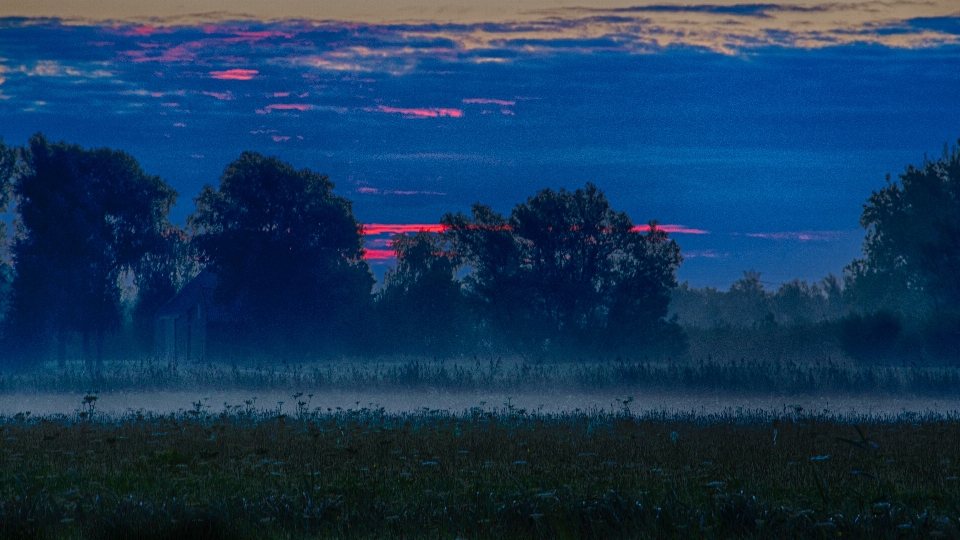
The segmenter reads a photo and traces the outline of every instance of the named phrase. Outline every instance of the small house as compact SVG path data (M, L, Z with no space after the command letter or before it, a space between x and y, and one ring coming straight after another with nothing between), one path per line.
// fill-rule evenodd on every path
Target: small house
M222 337L225 323L229 323L231 318L224 307L214 303L213 295L217 285L217 276L213 272L204 270L189 282L169 301L156 312L155 347L157 360L175 363L188 362L198 362L222 356L225 352Z

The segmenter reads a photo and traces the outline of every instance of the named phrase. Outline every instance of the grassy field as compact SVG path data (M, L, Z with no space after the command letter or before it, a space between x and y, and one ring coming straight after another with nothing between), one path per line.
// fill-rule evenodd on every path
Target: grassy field
M459 414L432 412L390 414L378 409L312 410L302 395L287 415L241 405L213 414L198 403L192 411L175 415L100 417L92 394L74 415L40 418L25 414L0 418L0 537L5 538L493 538L960 538L960 423L957 418L910 415L880 419L833 418L797 410L778 415L744 414L686 417L630 414L628 402L621 411L539 415L506 406L496 410L472 409Z
M536 391L561 389L573 391L624 390L628 394L642 392L718 392L742 395L878 395L953 397L960 395L960 367L943 365L863 364L821 356L799 361L787 360L715 359L660 361L612 358L559 362L528 361L518 358L440 360L414 357L352 358L300 364L273 362L216 363L173 365L164 363L123 361L109 362L94 376L80 363L71 363L64 370L51 365L24 372L0 372L0 393L27 392L48 392L75 393L95 389L105 392L130 391L230 389L259 391L297 388L350 390L363 389L466 391Z

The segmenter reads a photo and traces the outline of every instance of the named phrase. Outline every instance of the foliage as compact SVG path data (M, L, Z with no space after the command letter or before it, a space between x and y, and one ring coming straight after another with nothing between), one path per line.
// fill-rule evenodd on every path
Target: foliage
M471 345L469 337L473 323L456 274L460 265L458 255L451 250L444 236L423 232L412 235L397 235L392 240L397 259L397 268L386 271L383 281L383 286L377 295L376 303L384 346L391 351L405 351L422 354L451 355Z
M219 278L215 299L238 312L236 340L256 350L300 355L314 346L342 345L358 337L368 307L373 278L363 256L360 226L353 215L350 201L331 193L334 187L328 177L306 169L296 170L288 163L247 151L225 169L217 190L207 185L196 200L197 210L188 219L195 243Z
M747 271L742 279L735 281L726 292L709 287L700 289L691 287L686 282L673 291L670 313L676 315L681 325L700 328L725 327L759 327L772 324L794 326L800 326L838 319L846 312L840 281L832 274L812 285L800 280L794 280L783 284L773 292L765 289L759 272Z
M25 158L28 170L17 178L13 189L17 204L19 233L12 247L16 274L13 285L11 329L8 335L19 352L25 355L39 351L53 338L60 342L59 355L62 362L67 332L81 332L86 345L91 336L96 339L97 359L101 359L104 335L118 326L121 318L120 278L146 255L158 251L163 243L162 232L168 228L167 216L177 194L158 177L145 174L133 157L123 152L106 149L87 150L64 143L51 144L40 133L30 138Z
M960 301L960 148L955 147L951 150L944 149L943 156L935 161L925 160L921 167L908 166L897 182L891 182L888 174L886 187L873 193L865 205L860 223L868 231L863 247L864 257L855 261L847 268L850 294L858 307L867 311L887 309L913 315L929 312L957 311Z
M676 286L675 271L682 260L677 244L652 222L648 234L637 232L626 213L614 211L598 187L588 183L585 188L573 192L545 189L514 208L508 220L485 205L474 205L471 216L448 214L442 218L453 245L471 272L465 277L465 288L484 321L516 347L528 351L547 350L552 342L560 346L620 346L649 347L661 341L669 327L664 322L671 288Z
M0 214L7 214L12 193L12 187L14 179L23 165L20 148L6 146L0 137ZM9 242L6 223L0 220L0 321L4 316L9 306L9 289L13 276L12 262L9 256Z

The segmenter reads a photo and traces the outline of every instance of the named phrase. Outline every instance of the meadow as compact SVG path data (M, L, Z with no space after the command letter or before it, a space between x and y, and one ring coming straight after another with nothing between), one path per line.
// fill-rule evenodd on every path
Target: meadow
M821 362L715 360L658 362L612 359L587 362L540 362L521 359L447 360L395 357L305 364L204 364L108 363L93 377L79 364L0 375L0 499L0 538L585 538L960 538L960 415L951 411L846 413L811 406L825 396L880 400L912 397L918 403L956 400L960 370L947 366L867 365L827 359ZM613 396L605 407L538 407L518 398L459 408L338 404L332 396L353 391L372 396L474 396L484 392L542 398L560 392ZM650 409L649 396L695 395L727 396L732 404L774 395L781 408L691 411ZM145 405L120 411L108 405L123 394L133 399L153 393L175 395L184 402L160 412ZM42 400L55 396L70 403L59 411L13 407L31 397ZM284 397L217 402L200 397L217 390Z
M627 399L619 410L540 414L510 407L473 408L457 413L425 410L394 414L371 408L328 410L311 406L303 395L288 414L241 404L213 413L199 404L181 414L105 416L97 411L97 396L90 394L74 414L39 417L24 413L0 418L0 538L702 538L957 538L960 534L960 423L955 416L906 414L884 417L839 417L793 410L778 414L746 412L714 415L634 414Z

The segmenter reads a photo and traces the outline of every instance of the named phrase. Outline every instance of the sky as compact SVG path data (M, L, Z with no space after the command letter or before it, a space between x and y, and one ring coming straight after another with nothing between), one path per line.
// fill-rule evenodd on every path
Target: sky
M364 0L352 2L206 0L184 3L140 1L11 0L0 4L0 135L7 144L23 144L34 132L86 147L110 147L131 153L148 173L159 175L181 194L171 219L182 224L204 184L216 186L225 166L250 149L329 176L361 222L375 225L367 242L377 274L391 261L381 258L392 233L437 223L445 212L467 211L473 202L487 203L505 214L542 188L578 188L591 181L603 190L616 210L626 211L638 225L656 218L680 244L685 260L677 275L692 285L726 287L746 270L760 271L769 288L795 278L816 281L859 256L864 233L857 222L866 199L911 164L937 157L960 137L960 7L954 1L902 2L683 3L618 0L509 0L482 2Z

